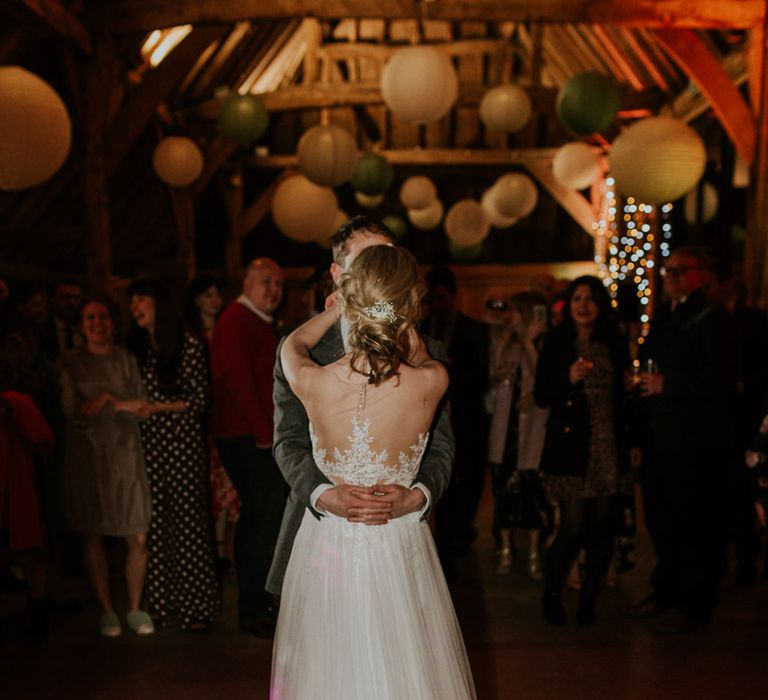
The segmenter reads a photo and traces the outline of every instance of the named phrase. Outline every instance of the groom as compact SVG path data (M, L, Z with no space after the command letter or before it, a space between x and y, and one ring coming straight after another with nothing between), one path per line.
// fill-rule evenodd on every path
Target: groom
M278 349L274 385L275 427L273 453L280 469L291 490L284 513L279 537L266 585L268 592L279 596L294 540L306 508L318 519L329 513L355 522L385 526L389 519L420 511L423 519L427 517L432 506L441 496L449 481L454 453L454 443L448 411L443 405L436 414L430 440L414 485L409 489L395 484L366 489L351 485L333 485L315 465L310 439L307 414L285 379ZM358 253L371 245L393 245L393 235L386 227L363 216L358 216L345 223L332 237L333 259L331 274L336 285ZM329 364L344 356L344 318L329 330L311 352L313 359L321 365ZM434 347L427 341L430 354L434 355Z

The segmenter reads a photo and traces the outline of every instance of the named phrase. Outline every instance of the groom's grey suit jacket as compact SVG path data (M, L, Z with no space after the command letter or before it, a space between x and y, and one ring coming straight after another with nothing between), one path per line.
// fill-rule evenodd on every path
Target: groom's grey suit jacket
M285 378L280 357L282 343L278 349L274 377L274 434L273 453L282 474L291 489L285 509L280 532L266 586L268 592L279 595L295 537L307 508L317 519L325 516L310 507L310 495L319 485L331 483L316 466L313 457L306 411L289 386ZM454 454L454 440L450 424L449 407L443 403L439 407L432 426L430 439L415 482L423 484L430 492L433 507L449 483ZM317 363L324 366L342 358L344 351L338 323L330 328L310 353ZM430 354L438 360L445 356L440 343L425 338Z

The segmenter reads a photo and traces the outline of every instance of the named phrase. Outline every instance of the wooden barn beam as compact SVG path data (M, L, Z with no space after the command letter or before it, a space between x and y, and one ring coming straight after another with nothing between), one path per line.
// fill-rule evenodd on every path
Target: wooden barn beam
M179 44L157 68L146 73L142 83L129 94L105 141L105 159L108 175L115 170L149 123L158 106L184 78L202 53L210 44L220 38L228 28L223 25L213 25L195 29Z
M267 188L263 190L251 204L242 213L239 219L236 232L237 237L241 240L247 236L264 218L270 212L272 199L276 189L281 182L291 175L296 173L292 170L284 170Z
M719 59L693 30L663 30L655 30L655 36L686 74L699 86L743 160L748 163L752 163L755 147L755 121L750 108Z
M170 192L176 224L177 236L177 254L178 270L183 271L185 283L191 281L196 273L195 221L194 212L194 197L190 188L178 188L170 187Z
M93 47L90 33L77 17L68 10L57 0L15 0L26 12L28 16L34 17L36 21L45 26L46 30L59 36L76 46L84 53L90 55L93 51Z
M96 4L92 19L114 33L133 33L190 23L194 25L252 19L294 17L314 17L320 19L365 18L403 19L410 17L454 21L529 21L549 23L587 23L659 27L707 28L749 28L761 23L765 12L765 0L591 0L444 0L428 4L414 0L258 0L197 0L193 2L186 0L116 0Z

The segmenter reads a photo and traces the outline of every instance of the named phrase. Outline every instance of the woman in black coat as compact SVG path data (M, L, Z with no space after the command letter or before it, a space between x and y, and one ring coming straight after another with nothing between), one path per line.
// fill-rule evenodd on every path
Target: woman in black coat
M563 323L546 337L539 359L534 395L538 405L550 410L540 467L550 499L558 502L560 513L559 530L547 553L543 610L545 619L553 625L566 625L567 617L561 602L562 585L581 548L586 551L586 569L580 595L577 622L591 625L596 619L595 605L599 584L610 563L619 494L629 489L628 458L623 411L625 392L625 373L631 365L627 345L617 327L609 296L602 282L597 277L583 276L573 281L567 290Z

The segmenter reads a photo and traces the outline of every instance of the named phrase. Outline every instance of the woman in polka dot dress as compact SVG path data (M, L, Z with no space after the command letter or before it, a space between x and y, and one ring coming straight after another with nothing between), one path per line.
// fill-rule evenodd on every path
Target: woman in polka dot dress
M151 416L142 426L142 440L149 484L152 512L148 536L149 561L145 588L148 610L160 626L174 626L194 631L205 631L218 613L220 602L219 584L215 566L215 553L208 484L208 454L202 423L207 405L209 384L205 350L200 340L185 332L166 290L154 280L142 277L133 281L128 290L133 323L128 338L128 346L137 356L151 406Z

